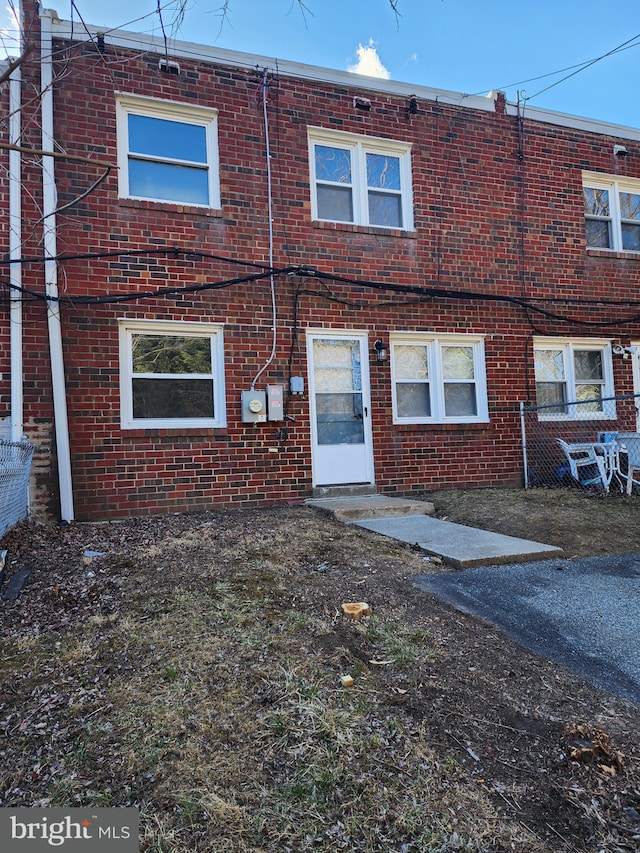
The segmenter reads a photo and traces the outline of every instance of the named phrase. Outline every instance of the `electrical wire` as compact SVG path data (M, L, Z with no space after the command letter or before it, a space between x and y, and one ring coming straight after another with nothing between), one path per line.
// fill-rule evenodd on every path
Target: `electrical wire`
M531 100L546 92L585 70L593 65L614 54L627 46L638 46L629 44L640 38L640 32L617 47L598 57L586 63L581 67L552 84L540 90L532 96L529 96L527 100Z
M272 173L271 166L271 154L269 134L268 109L268 72L265 67L261 84L262 90L262 100L266 153L267 181L267 205L269 244L269 266L273 269L274 246L273 227ZM250 385L251 391L260 377L274 360L277 346L277 310L275 288L275 277L272 272L270 276L270 285L272 316L272 344L271 351L266 361L254 377Z
M496 89L502 91L515 87L519 87L529 83L555 76L564 73L568 71L572 71L576 74L603 59L629 49L640 46L640 41L632 44L636 39L640 39L640 33L633 37L616 48L596 58L579 63L519 81L510 83L473 93L470 97L476 97L483 96ZM559 83L564 81L556 81Z
M597 307L640 308L640 300L583 299L555 297L519 297L506 294L460 290L450 288L400 284L359 279L320 271L315 268L302 265L268 269L244 276L212 282L122 294L106 294L99 296L60 296L53 298L44 293L24 288L17 288L8 282L0 282L4 287L18 291L33 299L53 301L69 305L95 305L120 303L152 298L221 289L260 280L292 275L317 280L323 285L323 291L303 291L319 298L324 298L352 307L363 308L370 307L370 303L359 303L334 294L326 285L326 281L380 292L388 291L416 296L420 302L436 299L455 301L468 301L473 303L492 302L514 306L527 311L531 311L549 320L592 328L610 328L640 321L640 310L629 316L605 320L587 320L562 314L544 307L543 303Z

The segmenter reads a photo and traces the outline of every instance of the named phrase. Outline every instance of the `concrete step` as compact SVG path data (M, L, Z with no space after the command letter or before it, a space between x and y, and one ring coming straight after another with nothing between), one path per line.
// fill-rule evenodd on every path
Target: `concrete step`
M325 497L308 499L305 503L320 510L333 514L338 520L348 523L363 519L386 518L395 518L405 516L415 516L432 515L435 510L433 503L409 499L390 497L378 494L368 494L370 495L347 497Z
M317 486L312 489L312 499L325 499L344 498L374 496L378 494L375 488L372 484L347 484L349 485L329 486Z

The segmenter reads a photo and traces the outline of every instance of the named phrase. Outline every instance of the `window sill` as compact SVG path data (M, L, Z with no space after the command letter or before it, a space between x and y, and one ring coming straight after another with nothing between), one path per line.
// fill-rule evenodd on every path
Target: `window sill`
M194 436L202 438L213 437L219 437L227 434L227 427L222 425L220 426L208 426L200 428L194 427L168 427L164 428L156 427L121 427L123 437L134 438L170 438Z
M311 220L311 226L320 230L339 231L353 233L368 234L391 237L413 239L417 239L417 232L414 230L406 230L395 228L388 228L377 226L366 226L350 223L334 222L315 220Z
M394 423L394 429L398 432L465 432L470 431L474 432L491 430L493 427L490 421L479 422L475 421L473 422L443 423L436 422L426 423Z
M222 209L196 206L172 202L166 202L127 198L119 198L119 203L121 207L150 210L171 213L218 218L222 218L223 214Z
M587 255L591 257L599 257L611 259L634 260L640 260L640 252L624 251L620 251L612 249L608 249L587 247Z

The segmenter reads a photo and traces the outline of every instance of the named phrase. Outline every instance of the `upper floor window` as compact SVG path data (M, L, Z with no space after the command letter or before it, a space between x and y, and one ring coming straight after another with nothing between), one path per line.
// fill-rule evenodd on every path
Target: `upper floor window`
M640 252L640 180L629 179L609 176L598 173L583 173L583 188L586 224L586 241L588 247Z
M612 403L601 399L612 397L614 393L610 342L587 339L581 340L544 339L535 339L534 351L537 405L543 407L539 412L540 419L614 418Z
M482 337L467 335L442 335L437 337L419 333L396 333L390 337L393 392L393 414L395 423L446 423L487 422L489 418L486 387L484 345Z
M117 100L118 134L118 155L120 196L214 208L219 206L218 154L217 149L217 110L144 98L122 96Z
M123 428L218 427L226 425L222 326L204 323L137 321L121 320L120 325L120 364L121 424Z
M413 230L411 179L410 144L318 128L308 128L313 219L407 230Z

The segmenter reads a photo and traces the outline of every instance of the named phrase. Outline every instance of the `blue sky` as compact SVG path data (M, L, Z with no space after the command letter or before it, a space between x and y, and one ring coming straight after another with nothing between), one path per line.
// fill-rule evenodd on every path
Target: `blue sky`
M186 16L179 29L171 28L176 1L164 0L164 26L179 39L343 70L358 66L358 60L368 63L358 68L372 74L386 74L393 80L469 94L482 94L499 87L514 102L519 90L530 105L640 128L640 108L637 96L637 81L640 68L640 14L632 12L636 4L608 5L599 0L396 0L400 14L397 20L387 0L304 0L304 13L297 0L230 0L227 20L221 19L222 0L190 0ZM86 23L113 26L161 35L155 0L74 0ZM45 0L45 6L55 8L61 18L71 18L71 0ZM9 35L0 46L0 55L16 52ZM625 45L622 49L579 71L578 67ZM8 11L1 9L0 27L9 20Z

